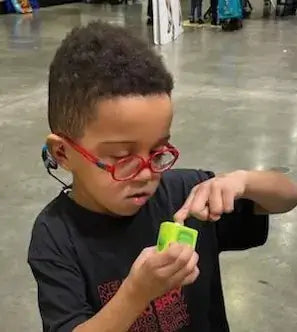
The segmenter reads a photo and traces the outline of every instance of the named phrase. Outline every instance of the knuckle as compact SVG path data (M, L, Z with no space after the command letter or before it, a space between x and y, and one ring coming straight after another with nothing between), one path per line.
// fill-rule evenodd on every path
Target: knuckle
M193 280L196 280L200 274L200 271L197 267L194 272L193 278L195 279Z
M176 260L180 253L180 249L179 246L181 246L177 243L172 243L168 251L167 250L168 259L171 261Z
M214 222L218 221L221 217L220 215L213 215L210 217L210 221Z
M192 275L188 278L188 284L192 284L196 279L196 277L194 274Z
M221 208L213 208L212 210L211 208L210 214L212 217L212 219L216 219L219 218L220 215L223 214L223 209Z
M149 253L149 248L146 248L142 250L139 256L140 257L146 257Z
M171 261L175 260L176 258L176 253L172 250L168 250L167 252L168 260Z
M205 213L199 213L201 214L197 215L198 219L202 221L207 221L208 219L208 215Z
M224 212L227 213L231 213L233 210L234 209L230 206L226 207Z
M214 190L221 189L222 187L222 181L220 179L216 179L212 182L211 189Z
M192 188L191 193L195 193L198 189L199 187L200 189L201 184L198 184L196 185Z
M218 215L222 213L223 211L223 205L219 203L210 205L210 213L216 215Z
M203 216L204 212L205 212L205 208L201 209L202 208L197 205L194 205L191 210L191 215L199 218L202 216Z
M192 265L188 264L187 266L186 264L185 271L186 275L191 275L193 273L194 267Z
M196 266L199 260L199 256L197 252L194 252L194 261Z
M188 264L190 261L192 256L193 250L190 246L186 245L184 248L184 250L183 254L181 254L178 258L178 263L183 266Z
M193 277L195 281L198 277L200 273L200 270L197 268L196 268L193 273Z
M220 179L215 177L216 178L213 178L210 182L211 186L216 186L219 182L220 184Z
M191 276L190 275L191 282L194 282L197 278L198 277L200 272L198 268L196 268L193 272Z
M202 182L199 186L199 191L202 192L200 191L205 191L211 184L211 180L207 180L209 181Z
M187 264L188 262L188 257L187 257L183 255L182 255L178 257L177 260L177 261L180 266L183 266Z
M206 221L208 218L209 214L209 210L210 209L206 208L201 211L195 211L197 212L193 215L195 216L199 219L203 221Z
M148 257L144 262L144 266L147 268L151 270L151 268L152 270L154 266L153 265L153 261L151 257Z
M160 281L162 282L163 281L167 279L167 277L163 271L159 271L155 273L155 278Z
M198 215L200 211L198 210L200 210L196 204L193 204L193 205L190 210L191 214L196 215Z

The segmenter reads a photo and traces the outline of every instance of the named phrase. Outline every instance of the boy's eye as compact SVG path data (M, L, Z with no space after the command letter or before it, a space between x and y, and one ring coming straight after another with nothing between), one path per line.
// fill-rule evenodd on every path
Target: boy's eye
M112 159L117 160L118 160L129 157L130 155L128 152L127 154L115 155L111 156Z
M155 148L149 153L152 154L159 152L163 152L161 151L167 146L163 145L157 148Z
M121 160L121 159L129 157L133 155L132 153L128 152L124 152L122 153L118 153L110 155L109 158L111 158L113 160ZM159 152L163 152L162 151L166 146L167 145L163 145L158 147L150 151L150 155L152 155Z

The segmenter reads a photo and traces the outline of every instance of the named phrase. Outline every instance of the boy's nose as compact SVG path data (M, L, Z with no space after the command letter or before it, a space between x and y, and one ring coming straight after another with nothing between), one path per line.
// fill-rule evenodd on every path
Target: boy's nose
M142 169L134 179L134 180L144 182L148 181L152 179L152 172L148 166L146 166L146 167Z

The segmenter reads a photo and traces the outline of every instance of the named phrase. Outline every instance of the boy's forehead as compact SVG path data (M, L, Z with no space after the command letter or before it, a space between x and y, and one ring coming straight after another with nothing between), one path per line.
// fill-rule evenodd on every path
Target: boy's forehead
M161 95L143 96L134 96L113 98L104 100L98 103L96 107L97 116L88 127L85 134L94 136L101 142L128 142L133 142L166 139L169 135L172 117L172 105L170 97L166 94Z

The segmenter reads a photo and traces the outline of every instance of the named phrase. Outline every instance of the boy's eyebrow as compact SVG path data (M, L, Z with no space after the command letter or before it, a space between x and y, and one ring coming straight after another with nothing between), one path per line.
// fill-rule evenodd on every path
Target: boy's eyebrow
M137 143L136 141L128 140L123 141L119 141L107 140L109 141L104 141L100 143L103 144L133 144ZM169 134L166 136L165 136L157 141L156 144L157 145L165 141L168 141L170 139L171 135Z

